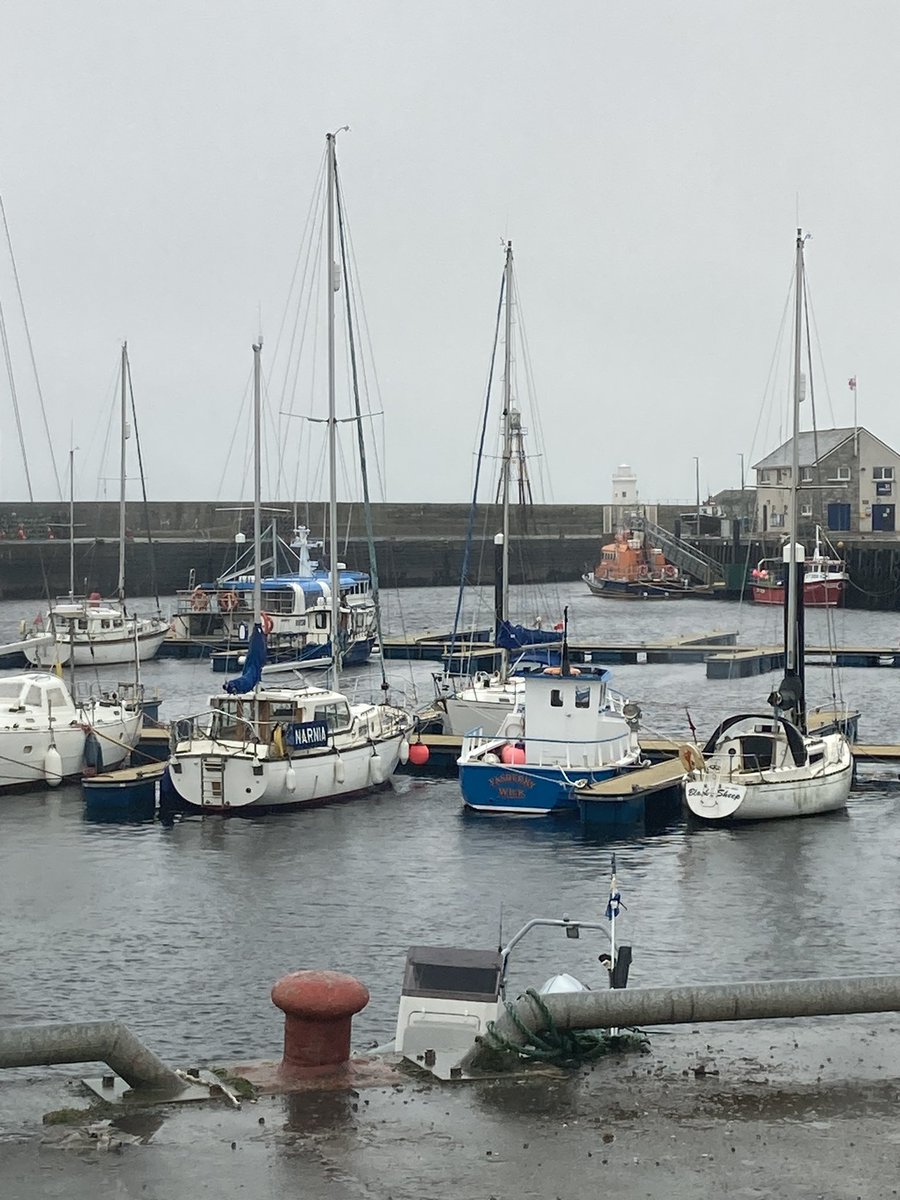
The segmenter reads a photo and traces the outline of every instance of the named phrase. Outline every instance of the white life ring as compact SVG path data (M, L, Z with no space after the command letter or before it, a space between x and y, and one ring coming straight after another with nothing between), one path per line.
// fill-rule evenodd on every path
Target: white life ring
M695 744L688 743L684 743L679 746L678 752L678 756L682 766L687 773L695 771L702 771L705 765L702 753Z
M274 622L272 616L267 612L262 612L260 620L263 633L267 635L272 632Z

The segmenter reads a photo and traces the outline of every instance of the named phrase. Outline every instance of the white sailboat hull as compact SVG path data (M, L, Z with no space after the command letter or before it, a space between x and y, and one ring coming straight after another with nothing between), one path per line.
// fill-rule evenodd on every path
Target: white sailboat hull
M57 664L68 666L74 653L74 666L100 666L132 663L135 658L135 638L131 636L121 636L113 638L74 639L70 642L43 641L32 644L26 642L23 652L29 663L42 668L51 668ZM138 633L137 642L137 656L140 661L150 660L156 655L167 633L167 626Z
M54 722L52 732L48 724L26 730L0 727L0 789L14 789L33 784L43 783L54 786L63 780L79 776L84 770L84 754L87 730L79 724L61 728ZM142 721L140 713L127 710L112 710L107 717L90 709L81 714L88 720L100 747L103 770L110 770L122 764L139 738ZM59 756L58 761L49 753L55 749Z
M190 807L207 812L235 812L254 809L291 808L337 800L374 789L384 783L398 766L404 733L398 733L382 740L314 755L268 758L267 747L259 746L257 754L242 744L194 740L184 748L177 747L172 759L171 779L179 795Z
M852 783L852 758L849 746L841 736L842 747L837 760L812 773L805 767L732 775L712 771L696 772L684 780L685 803L694 815L708 821L750 821L808 816L840 810L846 807Z

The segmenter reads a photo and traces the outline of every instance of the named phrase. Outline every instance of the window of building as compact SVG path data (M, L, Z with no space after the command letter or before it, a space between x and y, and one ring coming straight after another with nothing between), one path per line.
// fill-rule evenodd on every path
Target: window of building
M770 525L774 528L782 528L785 524L785 519L784 514L774 512L770 514Z
M800 476L801 482L812 482L813 478L813 467L802 467Z
M851 476L850 467L847 466L832 467L832 474L828 477L831 482L838 482L849 481Z
M803 517L812 517L812 504L803 504L800 508L800 515Z
M760 482L764 484L770 482L770 471L766 470L760 471Z
M777 483L789 483L791 476L791 472L790 468L782 468L777 471Z
M880 481L884 481L893 480L894 476L894 467L873 467L873 472L872 474L873 480Z

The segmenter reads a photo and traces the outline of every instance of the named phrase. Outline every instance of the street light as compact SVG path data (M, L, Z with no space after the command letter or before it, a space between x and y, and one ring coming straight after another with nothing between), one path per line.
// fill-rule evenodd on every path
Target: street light
M739 451L739 455L741 470L740 476L741 480L741 485L742 499L745 488L744 454Z
M696 486L696 502L697 524L697 533L699 536L700 528L700 482L699 457L694 455Z

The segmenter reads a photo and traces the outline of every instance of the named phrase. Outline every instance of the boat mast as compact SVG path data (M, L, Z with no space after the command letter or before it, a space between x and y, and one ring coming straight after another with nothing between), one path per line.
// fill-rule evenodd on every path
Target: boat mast
M261 623L261 579L262 561L261 528L261 363L262 335L253 345L254 363L253 429L254 445L254 495L253 500L254 556L253 618L255 624Z
M74 601L75 587L75 559L74 534L74 446L69 450L69 599Z
M122 343L121 358L120 433L120 484L119 507L119 563L117 589L118 602L124 606L125 598L125 546L126 534L125 511L126 471L126 444L128 435L127 416L127 374L128 370L127 341Z
M510 534L509 499L512 447L511 396L513 271L513 252L512 241L507 241L504 286L506 300L502 432L503 444L501 468L502 488L502 540L500 617L503 622L509 622L509 538ZM509 672L509 651L504 648L501 652L500 680L506 682Z
M786 600L786 630L785 663L786 674L796 676L801 674L798 665L798 649L797 628L798 606L797 583L797 564L799 451L800 406L801 399L802 321L804 285L803 237L802 230L798 228L796 245L794 338L793 391L792 419L793 425L789 498L789 545L787 561Z
M335 391L335 317L334 296L339 284L338 268L335 262L335 149L336 133L327 133L326 138L327 229L327 280L328 364L328 443L329 477L329 556L330 561L332 680L334 690L338 689L340 668L340 581L338 565L337 498L337 433Z

